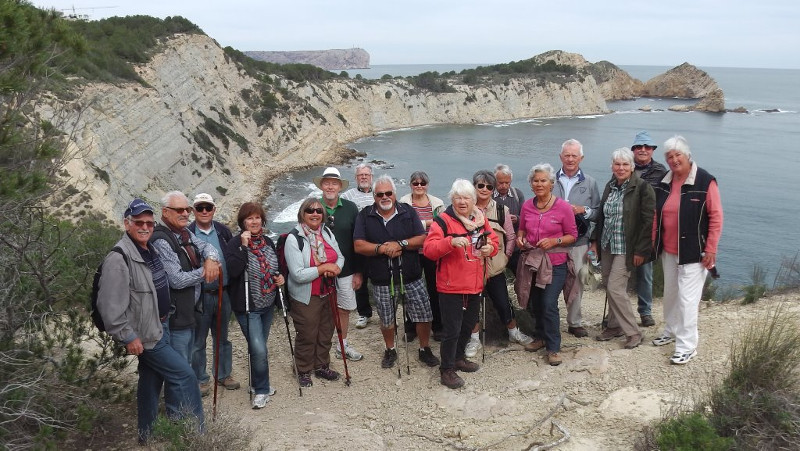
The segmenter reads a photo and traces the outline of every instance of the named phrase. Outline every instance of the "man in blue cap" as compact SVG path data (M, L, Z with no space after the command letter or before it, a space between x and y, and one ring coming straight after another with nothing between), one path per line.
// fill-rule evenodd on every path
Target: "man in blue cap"
M153 208L141 199L136 198L130 203L124 213L124 234L103 261L97 299L97 306L107 333L116 341L125 345L127 352L138 357L138 371L139 377L137 394L138 437L141 444L146 443L158 414L160 392L163 384L168 418L179 419L188 415L196 418L198 428L202 429L204 418L203 407L196 377L187 359L181 357L170 344L170 331L167 323L170 310L170 293L167 276L162 262L150 241L155 225Z
M649 183L655 188L661 182L668 170L661 164L653 160L653 154L657 146L647 131L640 131L636 135L631 148L634 155L635 173L641 178ZM638 297L638 311L640 315L642 326L649 327L656 325L651 312L652 303L653 267L653 262L647 262L636 268L636 289Z

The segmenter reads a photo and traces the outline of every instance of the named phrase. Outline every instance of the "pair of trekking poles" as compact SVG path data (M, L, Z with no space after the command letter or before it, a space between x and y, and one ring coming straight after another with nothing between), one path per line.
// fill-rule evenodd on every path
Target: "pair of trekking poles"
M391 257L387 257L388 268L390 275L390 297L392 301L392 306L395 319L394 337L396 346L397 340L397 305L403 304L403 323L405 347L405 352L407 367L407 374L410 375L409 343L407 331L406 314L406 295L403 277L402 255L398 259L399 288L395 290L395 273ZM399 365L397 371L398 379L401 379L401 370Z

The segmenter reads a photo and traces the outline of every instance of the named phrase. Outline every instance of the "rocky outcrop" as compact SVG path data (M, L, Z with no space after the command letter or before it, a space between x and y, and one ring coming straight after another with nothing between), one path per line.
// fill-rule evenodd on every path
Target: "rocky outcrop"
M688 63L684 63L666 72L647 81L644 85L643 96L662 97L669 97L691 99L699 99L707 96L720 89L716 82L707 73Z
M311 64L327 70L356 69L360 69L369 68L370 60L370 55L366 50L359 48L352 48L350 49L312 50L308 51L248 51L244 53L254 59L264 61L281 64L294 63L300 63Z
M717 113L726 112L723 90L719 89L716 89L701 99L693 108L697 111L701 111Z
M588 71L593 75L601 90L602 95L607 101L616 100L627 100L636 98L641 96L644 90L644 85L641 81L630 76L628 73L617 66L607 61L600 61L589 66Z
M499 85L471 86L450 82L456 92L434 93L416 88L401 78L379 82L343 79L316 83L296 83L274 75L270 84L260 85L232 61L212 39L203 35L179 35L164 43L164 50L137 71L146 84L89 84L67 105L76 131L72 147L77 156L66 166L70 183L93 198L88 203L97 211L119 219L125 204L136 195L157 203L165 192L176 188L190 194L206 191L217 197L222 218L230 218L241 202L262 198L266 183L277 174L312 165L328 164L341 151L342 145L383 130L442 123L465 124L545 116L566 116L607 113L606 103L592 76L552 81L529 78L513 78ZM264 105L253 105L253 96L266 89L278 107L263 112ZM62 203L74 203L77 199L63 198Z

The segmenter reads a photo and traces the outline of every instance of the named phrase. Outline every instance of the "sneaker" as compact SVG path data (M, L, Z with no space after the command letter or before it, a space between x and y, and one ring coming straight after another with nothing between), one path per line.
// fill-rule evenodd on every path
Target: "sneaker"
M270 396L274 396L276 393L276 389L270 386L269 388L269 392L267 394Z
M218 385L222 386L227 389L230 390L235 390L240 388L240 383L234 380L232 376L229 376L225 378L218 381Z
M619 327L615 328L608 328L604 330L601 334L595 337L596 341L608 341L614 338L624 336L623 330Z
M637 347L643 342L643 338L642 334L634 334L636 335L628 336L625 345L624 343L624 348L627 349L633 349Z
M269 395L267 394L256 394L253 400L252 404L252 408L255 409L259 409L264 408L269 401Z
M468 372L476 372L479 368L478 364L465 359L457 359L455 362L455 370L459 371Z
M381 364L382 368L392 368L398 358L396 349L386 349Z
M533 341L533 339L520 331L519 328L508 329L509 337L509 342L517 343L523 346L527 345Z
M360 316L355 325L356 328L361 329L366 328L369 322L370 322L370 317Z
M340 374L332 369L327 365L322 367L315 370L314 373L316 377L330 381L335 381L340 378Z
M549 365L553 366L557 366L561 364L562 363L562 359L558 353L556 352L548 352L547 357Z
M465 349L465 353L466 357L475 357L482 346L479 339L474 338L470 338L470 339L466 345Z
M363 355L352 347L351 347L349 343L345 345L345 353L348 360L353 361L358 361L363 359ZM335 358L342 360L342 355L340 349L335 349Z
M535 352L545 347L545 343L544 341L539 339L535 339L530 343L526 345L524 349L529 352Z
M205 397L209 395L211 391L212 385L210 381L207 382L199 384L199 388L201 395L201 397Z
M309 372L300 372L298 376L299 385L302 387L310 387L314 384L311 378L311 373Z
M652 344L655 346L663 346L671 343L675 341L674 337L668 336L670 335L662 335L652 340Z
M424 363L429 367L434 367L439 365L440 361L432 352L430 347L426 347L419 350L419 360Z
M451 389L456 389L462 387L464 384L464 380L457 374L453 368L446 369L442 369L440 373L441 374L440 379L441 384L446 386Z
M697 354L696 349L686 353L675 353L671 358L671 363L681 365L685 364L692 360Z
M652 316L653 315L642 315L641 318L641 325L644 327L651 327L655 325L655 322Z
M577 327L568 327L568 332L578 338L581 338L586 337L589 335L587 330L583 327L579 326Z

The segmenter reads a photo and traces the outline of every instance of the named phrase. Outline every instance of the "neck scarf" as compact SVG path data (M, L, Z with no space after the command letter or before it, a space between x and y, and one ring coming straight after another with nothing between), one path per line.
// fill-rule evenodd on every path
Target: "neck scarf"
M267 241L263 236L261 230L258 233L251 236L248 246L250 250L256 258L258 263L258 278L262 295L266 297L267 294L274 291L275 285L272 276L271 265L270 265L266 255Z
M327 260L322 232L323 227L321 226L316 230L312 230L305 224L301 224L302 229L313 250L312 255L316 266L326 262Z
M457 218L464 226L468 232L474 232L483 228L485 224L485 218L483 212L474 205L472 212L469 218L460 215L454 208L453 210Z

